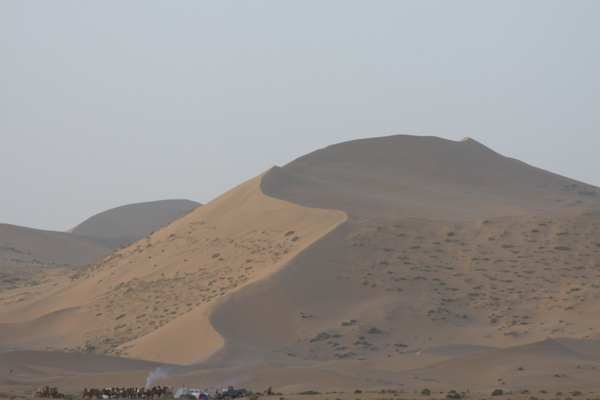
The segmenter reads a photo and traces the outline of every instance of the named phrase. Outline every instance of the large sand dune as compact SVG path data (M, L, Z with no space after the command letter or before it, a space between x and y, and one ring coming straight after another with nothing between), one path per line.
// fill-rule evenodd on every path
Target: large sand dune
M203 382L200 388L212 388L236 382L258 391L270 386L285 392L395 389L411 393L429 386L432 390L467 389L487 391L498 385L507 390L573 390L571 385L600 390L593 378L599 355L598 291L600 274L600 202L596 188L502 156L471 139L455 142L429 137L393 136L334 145L269 170L142 239L97 260L66 279L58 277L36 286L5 291L0 298L0 339L4 350L61 350L57 355L78 365L84 364L64 352L96 353L172 364L171 376L161 378L164 385ZM43 377L70 387L113 379L134 386L152 371L151 363L123 373L88 371L83 379L65 367ZM37 366L24 360L17 380L0 374L1 378L24 382L40 379Z

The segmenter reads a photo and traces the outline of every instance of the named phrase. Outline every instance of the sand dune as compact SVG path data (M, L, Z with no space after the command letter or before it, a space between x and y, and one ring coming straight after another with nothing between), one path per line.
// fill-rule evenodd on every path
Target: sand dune
M131 204L111 209L93 216L68 231L71 233L79 235L103 238L118 238L122 241L122 245L128 244L143 238L158 229L166 225L183 214L201 206L201 204L190 200L162 200L142 203Z
M214 388L235 382L257 391L270 386L284 392L317 391L389 390L417 393L426 386L433 390L469 389L487 396L492 388L566 391L574 387L598 389L593 373L600 359L598 312L600 265L600 202L596 188L502 156L471 139L455 142L429 137L396 136L336 144L269 170L134 243L98 259L68 277L55 276L35 286L12 289L0 295L0 342L5 350L58 350L69 366L84 364L63 352L106 354L172 364L173 372L160 383ZM134 386L148 374L154 364L134 366L118 375L114 369L75 373L71 366L40 371L39 365L23 360L17 377L0 376L21 383L44 379L73 387L113 380Z

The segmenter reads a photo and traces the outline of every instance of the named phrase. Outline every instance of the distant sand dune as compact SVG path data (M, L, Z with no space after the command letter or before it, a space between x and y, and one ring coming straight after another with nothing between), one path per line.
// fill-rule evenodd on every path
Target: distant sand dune
M166 225L183 214L201 206L201 204L190 200L162 200L142 203L131 204L111 209L95 215L73 228L68 232L79 235L103 238L120 238L128 244L143 238L152 232Z

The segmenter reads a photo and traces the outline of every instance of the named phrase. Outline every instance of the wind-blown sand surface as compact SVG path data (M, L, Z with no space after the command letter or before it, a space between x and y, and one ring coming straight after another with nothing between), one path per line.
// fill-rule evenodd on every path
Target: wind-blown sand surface
M0 343L5 353L0 354L0 383L26 385L48 382L76 392L84 386L142 386L160 363L165 363L165 374L155 384L213 389L231 384L259 392L270 386L286 395L311 390L330 393L329 398L356 398L356 388L364 398L420 397L422 388L433 390L432 397L443 397L451 388L472 396L488 396L499 387L516 399L529 393L550 398L573 390L600 391L596 372L600 358L599 286L600 282L600 201L596 188L502 156L471 139L458 142L429 137L394 136L343 143L319 150L281 167L275 167L132 244L96 260L67 278L60 276L33 287L22 287L0 293ZM36 365L35 357L59 357L62 361L51 367ZM30 353L25 350L50 350L59 352ZM131 365L131 359L148 360ZM89 364L107 365L101 370Z

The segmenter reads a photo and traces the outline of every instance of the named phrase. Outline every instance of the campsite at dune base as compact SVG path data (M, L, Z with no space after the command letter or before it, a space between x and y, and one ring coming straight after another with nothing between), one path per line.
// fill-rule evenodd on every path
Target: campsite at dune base
M444 398L452 389L465 398L555 399L600 398L600 189L502 156L471 138L458 142L432 137L400 135L341 143L310 153L281 167L274 167L200 207L197 203L160 204L169 224L123 233L123 226L112 231L107 221L125 221L127 209L90 219L69 232L47 232L2 225L7 238L2 250L5 262L0 290L0 393L5 397L30 397L37 386L56 386L65 394L79 399L83 388L171 386L203 389L211 393L229 385L260 393L270 386L278 399L333 399ZM134 233L142 237L130 244L116 243ZM148 218L131 218L129 228Z

